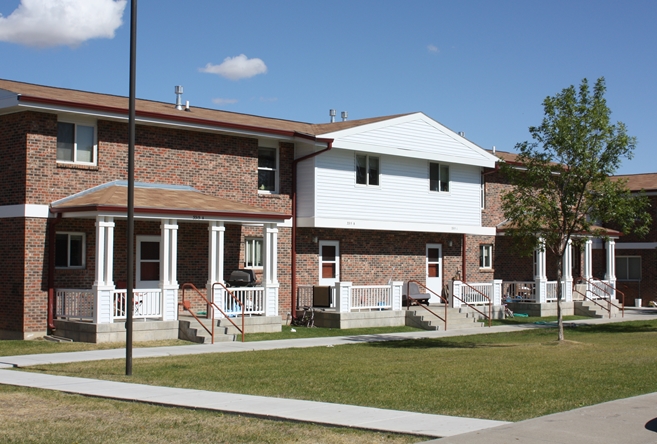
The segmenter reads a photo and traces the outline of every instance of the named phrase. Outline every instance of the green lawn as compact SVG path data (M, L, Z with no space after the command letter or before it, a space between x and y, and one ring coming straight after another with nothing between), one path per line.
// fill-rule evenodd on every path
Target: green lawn
M657 338L657 321L632 322L567 328L565 343L557 345L555 329L535 329L519 332L436 339L409 340L328 347L144 359L135 360L132 377L125 377L123 361L92 362L30 368L34 371L170 386L313 400L433 413L515 421L615 399L657 391L657 354L654 349Z

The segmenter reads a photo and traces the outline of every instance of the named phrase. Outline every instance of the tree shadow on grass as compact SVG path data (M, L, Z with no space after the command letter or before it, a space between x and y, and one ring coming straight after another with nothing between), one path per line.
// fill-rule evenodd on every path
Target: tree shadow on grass
M634 321L634 322L611 323L607 324L598 324L596 325L588 324L581 325L576 329L581 332L592 333L638 333L657 332L657 322Z
M407 339L386 341L372 342L365 343L369 346L377 348L406 349L431 349L440 348L463 349L486 348L505 348L518 346L518 344L484 343L478 343L467 341L456 341L448 339L442 339L432 338L430 339Z

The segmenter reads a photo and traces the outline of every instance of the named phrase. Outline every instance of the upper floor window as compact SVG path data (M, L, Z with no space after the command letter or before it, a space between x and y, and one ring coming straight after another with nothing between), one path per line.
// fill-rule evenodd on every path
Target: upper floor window
M58 122L57 133L57 161L61 162L65 162L89 164L96 164L96 158L95 127L93 126L63 122Z
M278 190L277 183L278 185L278 158L277 154L278 152L276 148L258 147L258 191L266 193L276 193Z
M263 266L262 256L263 244L263 238L247 238L245 241L245 267L250 268L259 267Z
M379 163L379 158L377 157L365 155L356 155L356 184L379 186L379 176L380 172Z
M55 248L55 266L58 268L83 268L85 265L85 233L61 233L56 233Z
M481 244L480 247L480 262L479 266L482 268L488 269L492 268L492 244Z
M432 162L430 165L430 191L449 192L449 166Z
M618 256L615 258L616 270L616 278L621 281L637 281L641 280L641 256Z

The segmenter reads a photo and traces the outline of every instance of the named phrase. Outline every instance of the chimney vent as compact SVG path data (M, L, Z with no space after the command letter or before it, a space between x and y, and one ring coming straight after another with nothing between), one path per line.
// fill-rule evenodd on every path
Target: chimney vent
M348 116L348 112L346 111L342 111L341 114L342 121L347 121Z
M464 138L465 138L465 132L461 131L457 133L459 134L458 135Z
M330 123L334 123L335 122L336 110L334 109L330 109L329 111L330 119Z
M183 110L182 100L183 88L182 86L175 86L176 102L176 106L175 106L177 110Z

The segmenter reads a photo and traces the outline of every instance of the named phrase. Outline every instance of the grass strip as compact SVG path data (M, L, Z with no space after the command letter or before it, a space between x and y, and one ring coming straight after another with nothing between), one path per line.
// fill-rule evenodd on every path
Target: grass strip
M16 387L0 386L0 416L2 423L0 430L0 442L28 444L37 443L59 444L82 443L138 443L157 444L180 443L342 443L380 443L399 444L417 442L419 438L414 436L380 433L344 428L335 428L310 424L269 420L220 413L93 398L50 391Z

